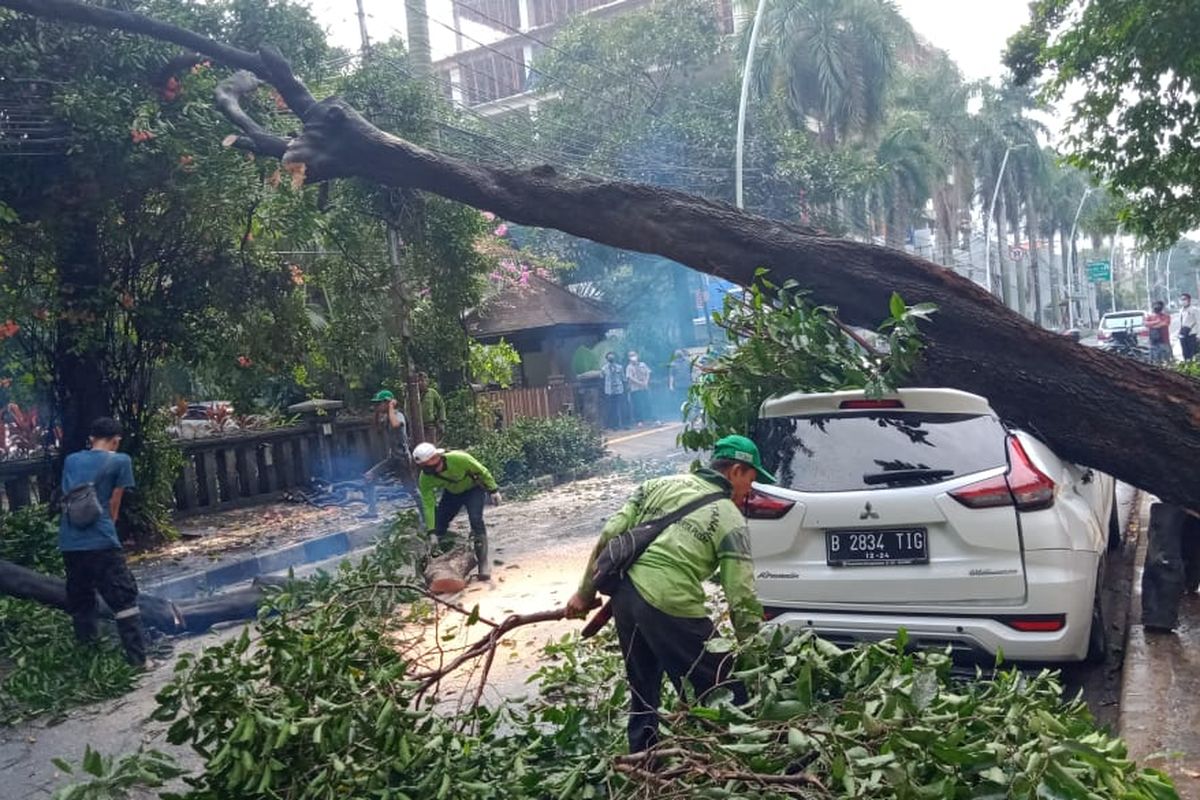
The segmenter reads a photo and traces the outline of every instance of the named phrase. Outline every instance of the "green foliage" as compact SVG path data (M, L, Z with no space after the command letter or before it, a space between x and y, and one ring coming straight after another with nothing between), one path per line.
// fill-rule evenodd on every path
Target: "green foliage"
M114 760L113 756L104 756L86 744L84 755L79 767L80 779L57 789L51 800L127 800L141 795L140 791L135 796L134 791L161 787L167 782L186 773L170 756L159 751L142 749ZM64 760L54 759L55 766L64 773L75 776L77 770Z
M76 645L69 617L63 612L35 602L0 596L0 725L8 725L40 715L60 713L74 706L119 696L133 687L136 673L125 661L119 647L109 642L86 648ZM57 547L58 525L43 506L30 506L0 516L0 558L54 576L64 575L63 561Z
M138 547L146 547L174 537L176 532L171 519L175 509L174 485L184 466L184 458L178 445L168 434L168 417L160 413L149 418L131 440L134 467L135 489L124 495L119 521L122 529L128 531Z
M59 714L72 707L120 696L133 688L138 672L126 663L119 646L115 642L104 640L93 646L83 647L75 643L71 622L66 614L35 602L0 596L0 725L11 725L23 720L47 714Z
M1200 168L1192 154L1200 134L1194 94L1200 83L1200 46L1195 35L1196 6L1188 0L1116 0L1104 3L1075 0L1039 0L1031 4L1031 21L1010 39L1006 61L1020 82L1030 83L1042 77L1044 94L1051 99L1072 98L1070 134L1066 144L1073 162L1110 185L1115 193L1130 200L1124 215L1128 230L1165 245L1200 223L1200 199L1188 188L1200 182Z
M469 372L472 382L486 386L495 385L505 389L512 385L514 370L520 365L521 359L517 350L502 338L498 343L491 345L482 344L474 340L469 341Z
M821 392L863 388L873 396L897 387L912 372L920 357L922 344L917 324L934 312L928 304L910 307L895 293L890 300L889 316L880 327L881 341L877 346L855 338L836 320L832 309L810 305L805 299L805 293L791 280L777 287L761 276L745 298L727 294L723 312L714 313L714 321L726 334L726 349L705 367L705 375L690 388L684 418L698 417L703 423L688 428L680 436L681 445L691 450L707 450L723 435L749 433L763 401L774 395L796 391Z
M397 607L416 596L396 581L405 541L393 539L384 546L390 555L325 580L300 609L297 595L281 594L257 623L261 636L252 648L249 634L185 660L159 698L154 718L171 724L168 740L191 746L205 762L201 774L189 776L184 800L355 797L498 799L636 798L663 791L659 779L624 753L624 712L629 696L612 631L586 643L570 635L546 647L544 666L530 678L532 697L500 699L488 708L435 710L418 689L417 666L400 655L415 649L391 627L399 615L418 621L430 610L421 603ZM990 796L1166 800L1177 795L1165 775L1135 767L1120 740L1097 730L1082 700L1064 702L1056 673L999 672L968 681L953 677L948 654L908 651L903 633L896 641L841 649L806 632L790 636L777 629L751 641L737 657L752 701L737 708L726 691L696 703L685 686L686 705L668 687L662 770L679 796L776 799L795 796L796 786L845 799ZM730 653L733 641L715 638L709 647ZM473 612L462 624L478 625Z
M604 455L602 435L591 424L574 415L561 415L550 418L518 418L509 427L487 433L469 447L472 454L492 472L498 483L506 484L522 482L545 474L557 474L590 465Z
M444 441L447 446L457 448L465 448L481 440L485 435L496 427L495 413L496 409L486 400L477 396L472 389L464 387L451 393L445 397L447 420Z
M0 513L0 560L9 561L52 576L62 576L64 572L63 560L57 546L58 538L58 524L56 515L52 516L45 505L29 505L12 512Z

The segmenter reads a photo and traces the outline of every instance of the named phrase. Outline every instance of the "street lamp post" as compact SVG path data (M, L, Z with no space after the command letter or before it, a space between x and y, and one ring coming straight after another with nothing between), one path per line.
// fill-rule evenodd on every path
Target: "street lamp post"
M1116 312L1116 298L1117 286L1115 264L1114 260L1117 241L1121 234L1122 227L1122 223L1119 222L1117 226L1116 231L1111 240L1110 249L1109 267L1110 273L1111 307L1112 312Z
M1071 254L1069 268L1067 272L1068 316L1068 328L1074 328L1074 307L1072 283L1072 276L1077 273L1077 249L1075 244L1078 221L1085 203L1087 199L1094 190L1092 187L1087 187L1080 201L1075 214L1071 230L1069 243L1071 248Z
M735 167L735 200L737 208L742 209L744 205L743 198L743 167L745 127L752 65L766 0L758 0L755 14L752 25L744 67L737 124Z
M1010 154L1013 150L1028 147L1028 143L1007 146L1004 154L996 181L988 212L988 216L985 222L985 273L988 291L994 293L992 282L992 274L990 262L990 223L994 221L994 210Z

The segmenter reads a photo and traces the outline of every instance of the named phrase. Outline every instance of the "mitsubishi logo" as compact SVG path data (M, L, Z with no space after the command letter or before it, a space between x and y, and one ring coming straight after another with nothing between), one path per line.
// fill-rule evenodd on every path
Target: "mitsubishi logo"
M875 519L879 519L879 514L873 510L872 504L868 501L865 505L864 509L860 514L860 520Z

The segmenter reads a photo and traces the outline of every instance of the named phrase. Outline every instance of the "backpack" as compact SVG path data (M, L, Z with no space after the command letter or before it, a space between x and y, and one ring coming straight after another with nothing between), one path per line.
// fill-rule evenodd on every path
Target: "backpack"
M700 508L728 496L724 493L720 492L703 496L656 520L639 524L608 541L597 557L593 573L593 584L599 592L611 596L620 585L629 570L654 540L667 528Z
M71 526L77 529L86 529L95 524L104 513L97 492L96 483L111 462L111 458L101 467L93 481L83 483L73 488L62 497L61 504L62 512L66 517Z

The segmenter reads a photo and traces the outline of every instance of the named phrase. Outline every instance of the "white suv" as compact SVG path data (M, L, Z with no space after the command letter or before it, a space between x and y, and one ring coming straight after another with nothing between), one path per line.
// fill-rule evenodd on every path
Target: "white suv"
M886 638L904 628L915 647L945 647L990 659L1001 653L1007 660L1053 662L1102 659L1107 645L1098 589L1107 545L1119 540L1112 478L1062 460L1031 434L1006 428L984 398L949 389L904 389L882 399L867 399L862 392L794 394L766 401L755 437L767 466L780 478L777 486L757 485L746 506L759 597L772 623L813 629L833 642Z

